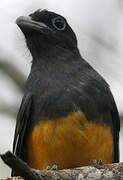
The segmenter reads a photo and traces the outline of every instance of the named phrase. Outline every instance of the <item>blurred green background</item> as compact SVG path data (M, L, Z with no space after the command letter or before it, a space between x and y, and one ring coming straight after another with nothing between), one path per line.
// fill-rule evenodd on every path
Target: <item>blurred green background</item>
M14 133L16 115L23 95L23 91L24 83L27 77L30 70L31 62L31 56L25 44L24 38L21 32L15 23L16 17L23 15L27 15L36 10L40 8L54 11L60 13L66 17L70 24L73 28L77 35L79 44L79 48L83 57L106 79L110 86L115 98L121 118L121 125L123 121L123 60L123 0L76 0L63 0L61 1L55 0L5 0L1 1L0 10L0 154L8 150L12 149L12 144ZM0 179L10 175L10 169L6 167L0 159ZM123 161L123 131L121 127L120 149L121 155L121 161Z

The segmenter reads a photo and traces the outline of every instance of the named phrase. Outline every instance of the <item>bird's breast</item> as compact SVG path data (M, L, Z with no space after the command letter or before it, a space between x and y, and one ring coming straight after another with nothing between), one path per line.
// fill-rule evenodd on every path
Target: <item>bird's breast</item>
M106 163L111 163L113 160L113 140L112 131L110 127L106 125L102 124L98 124L91 121L87 121L86 117L85 117L84 113L80 112L74 112L67 116L55 119L44 119L46 120L41 119L37 125L33 129L28 139L27 146L28 157L27 161L30 166L37 169L45 169L49 165L57 164L59 169L68 168L72 168L90 164L92 160L96 159L97 160L102 160Z

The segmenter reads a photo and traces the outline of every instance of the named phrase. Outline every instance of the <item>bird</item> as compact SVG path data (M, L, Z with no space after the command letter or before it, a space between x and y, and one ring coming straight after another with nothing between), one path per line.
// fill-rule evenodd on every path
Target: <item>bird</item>
M37 169L45 169L49 166L57 165L58 169L73 168L83 166L90 165L93 160L101 160L105 163L110 163L119 162L119 143L120 121L118 110L109 85L104 79L81 55L78 48L78 43L76 35L66 20L63 16L51 11L43 9L39 9L28 16L22 16L17 18L16 23L24 35L27 47L32 55L32 61L30 73L25 83L25 90L17 117L13 147L13 153L27 163L31 167Z

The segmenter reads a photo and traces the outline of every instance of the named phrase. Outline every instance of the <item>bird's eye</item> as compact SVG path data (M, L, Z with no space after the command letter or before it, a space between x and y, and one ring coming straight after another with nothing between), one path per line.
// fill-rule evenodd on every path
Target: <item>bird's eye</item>
M61 17L57 17L52 19L52 23L55 28L56 29L60 31L63 31L65 29L66 25L66 24L65 20Z

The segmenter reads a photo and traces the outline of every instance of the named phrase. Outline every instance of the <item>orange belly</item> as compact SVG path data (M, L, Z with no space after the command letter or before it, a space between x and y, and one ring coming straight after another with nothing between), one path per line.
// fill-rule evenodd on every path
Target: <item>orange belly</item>
M106 163L112 163L114 154L113 149L113 140L112 131L110 127L106 125L103 125L92 122L88 122L82 112L77 112L69 115L69 116L57 119L45 120L41 120L38 125L34 127L31 134L28 139L28 143L27 147L28 153L28 158L27 162L32 168L41 169L45 169L48 165L52 166L54 164L58 165L59 169L67 168L71 168L88 165L90 164L92 160L102 160Z

